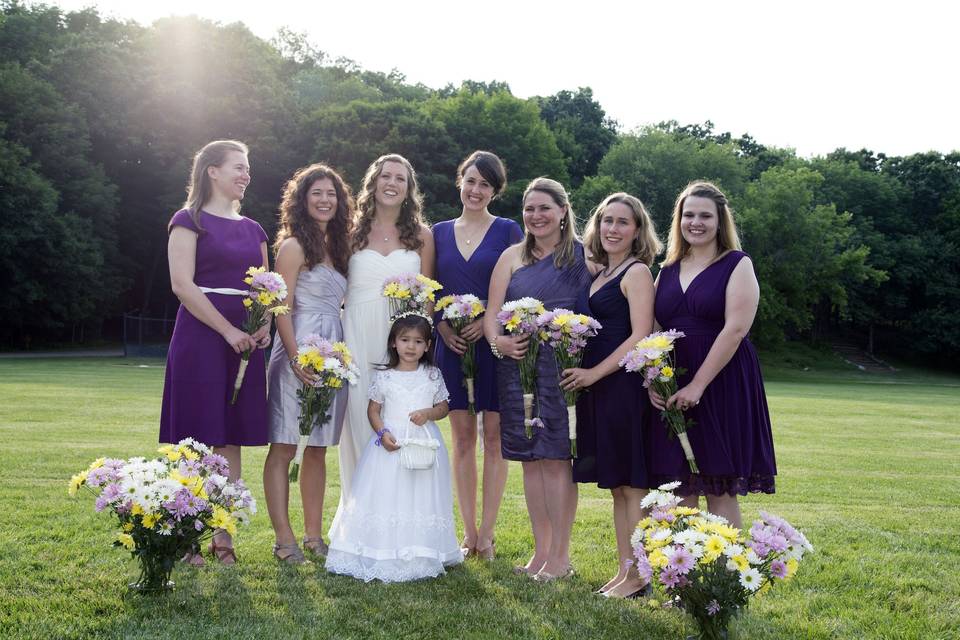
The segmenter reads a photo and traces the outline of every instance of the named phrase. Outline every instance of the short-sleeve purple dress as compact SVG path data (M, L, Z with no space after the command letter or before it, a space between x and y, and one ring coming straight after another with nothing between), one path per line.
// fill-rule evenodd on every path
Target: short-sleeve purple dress
M457 246L454 234L454 221L445 221L434 225L432 230L436 249L436 278L442 285L441 295L473 294L486 303L492 271L504 249L522 240L523 232L515 221L504 218L496 218L468 260L464 259ZM475 406L477 411L499 411L497 392L495 359L482 338L475 346L477 369L477 377L475 381ZM461 371L460 356L448 348L437 334L435 349L435 361L442 374L450 395L449 410L467 410L467 396ZM435 320L439 321L443 314L437 313Z
M210 446L238 445L249 446L266 445L268 431L264 358L262 350L253 350L236 405L228 404L241 359L220 334L200 321L181 304L178 312L168 352L161 413L160 442L175 443L184 438L191 437ZM243 281L248 267L262 265L261 244L268 239L261 226L250 218L228 219L201 212L200 219L203 230L199 232L187 209L173 215L170 226L181 226L198 233L194 282L201 287L247 289ZM235 326L240 327L246 315L241 296L207 292L207 297L224 317Z
M566 405L558 381L558 372L553 349L544 343L540 348L537 361L537 391L534 409L545 425L541 428L534 428L532 438L527 438L524 423L523 396L517 360L506 358L498 361L498 384L501 424L501 442L503 458L523 462L544 459L571 459ZM590 283L590 275L585 263L582 244L576 243L574 263L559 269L554 265L554 256L550 255L515 271L507 287L505 301L531 297L541 300L547 310L560 307L572 310L580 291Z
M650 478L651 486L681 480L682 486L676 491L683 495L745 495L749 492L774 493L776 468L771 426L759 362L753 344L745 336L731 359L706 388L698 405L689 409L685 414L696 422L687 432L701 474L691 474L677 438L668 438L668 434L656 410L649 432ZM746 254L739 251L732 251L699 273L684 292L680 286L678 261L661 269L655 300L655 318L662 328L683 331L686 335L675 342L675 365L688 371L677 379L680 387L689 383L705 359L725 322L726 287L733 270Z

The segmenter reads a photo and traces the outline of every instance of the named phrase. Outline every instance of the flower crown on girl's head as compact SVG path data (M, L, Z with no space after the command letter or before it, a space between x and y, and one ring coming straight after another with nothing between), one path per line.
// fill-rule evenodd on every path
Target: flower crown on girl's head
M417 316L425 319L432 328L433 326L433 321L431 317L423 311L416 309L409 309L395 314L390 317L389 321L391 325L399 319L410 316Z

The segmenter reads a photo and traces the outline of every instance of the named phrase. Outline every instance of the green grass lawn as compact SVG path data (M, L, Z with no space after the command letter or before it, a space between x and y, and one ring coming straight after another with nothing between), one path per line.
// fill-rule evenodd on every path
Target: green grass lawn
M497 536L498 559L490 564L471 560L439 579L400 585L367 584L326 574L318 564L298 569L278 566L269 553L273 538L263 502L260 476L266 448L244 450L244 475L261 507L251 526L241 529L237 544L241 562L235 567L178 568L173 575L178 588L165 598L130 595L125 586L138 572L128 553L110 547L116 528L111 516L94 513L89 493L70 499L66 491L68 478L98 456L150 456L156 447L163 362L111 359L0 360L0 638L380 638L683 638L684 620L675 610L655 610L643 602L607 601L591 594L616 568L609 492L583 488L571 551L578 575L569 581L541 586L511 573L511 566L525 560L532 544L523 501L519 468L512 465ZM960 378L910 371L877 377L832 367L817 372L776 360L766 373L780 475L776 496L750 496L743 501L745 521L764 508L783 516L805 532L817 550L803 562L796 579L756 600L734 627L739 638L960 638L960 542L954 529L960 525ZM331 522L339 493L335 451L331 451L325 522Z

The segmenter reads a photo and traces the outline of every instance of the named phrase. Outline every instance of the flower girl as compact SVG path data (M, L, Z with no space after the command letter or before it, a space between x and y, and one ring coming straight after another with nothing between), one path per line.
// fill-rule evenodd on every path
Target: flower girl
M369 389L368 417L373 431L355 471L349 497L341 503L331 527L326 570L366 581L400 582L444 574L444 567L460 563L463 559L455 533L449 465L441 434L435 422L448 414L448 393L439 371L431 364L431 326L427 317L417 312L404 312L394 322L388 336L388 363L374 374Z

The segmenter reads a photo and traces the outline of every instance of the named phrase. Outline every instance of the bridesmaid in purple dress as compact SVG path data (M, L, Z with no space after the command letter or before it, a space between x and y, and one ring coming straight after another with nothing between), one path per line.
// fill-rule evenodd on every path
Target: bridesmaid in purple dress
M687 336L676 341L675 363L688 371L678 379L679 390L665 401L667 406L681 407L696 424L687 432L701 474L691 474L677 439L669 439L658 415L653 422L650 437L650 486L677 480L683 482L677 493L688 495L687 504L695 506L699 495L706 495L708 510L728 519L736 528L742 525L737 496L753 492L774 493L776 468L770 421L757 353L747 337L759 303L759 287L750 258L741 251L732 213L724 195L714 184L698 182L690 184L679 196L674 209L666 259L656 281L655 318L660 328L681 330ZM651 402L662 409L664 400L651 390Z
M648 485L644 435L651 409L639 377L619 368L619 361L638 341L650 333L653 325L654 286L649 267L662 248L648 214L640 200L626 193L616 193L609 196L597 207L588 223L585 242L592 261L598 268L592 284L582 289L576 311L595 317L603 327L598 335L587 342L581 367L564 370L563 386L569 389L584 389L577 402L578 426L578 454L573 463L573 479L580 483L594 483L611 491L620 570L598 591L608 597L624 598L639 594L645 585L633 565L631 535L642 516L641 503Z
M477 370L475 382L475 409L482 414L484 443L481 524L477 528L477 464L476 459L477 417L469 415L460 361L468 342L475 342L483 336L482 317L470 324L458 336L449 323L438 318L437 331L441 339L436 341L435 360L450 393L450 421L453 440L453 469L460 512L464 525L464 539L460 547L465 556L476 555L484 559L494 559L494 529L507 478L508 466L501 456L499 406L497 397L495 359L486 345L475 347ZM456 174L463 209L460 218L435 224L432 231L436 248L437 279L443 286L443 295L472 294L486 301L493 268L504 250L522 239L523 233L516 222L490 214L487 206L506 188L506 172L501 160L491 152L476 151L461 163Z
M160 442L175 443L188 436L211 446L229 461L230 480L240 478L241 446L259 446L267 444L267 420L264 358L260 350L270 344L269 323L250 336L239 328L247 314L238 291L245 290L244 275L250 266L267 266L267 236L258 223L239 214L239 204L250 181L247 146L235 141L217 141L206 144L194 157L187 203L169 222L168 256L172 290L181 302L168 352L161 416ZM219 530L211 543L211 552L224 564L232 564L236 559L229 534ZM246 349L254 349L236 405L228 404L240 361L239 354ZM187 560L198 565L203 559L194 553Z
M528 338L502 334L502 328L496 320L496 311L507 301L529 296L540 299L547 309L558 307L572 308L579 293L590 281L581 245L577 240L573 213L566 191L560 183L547 178L536 178L525 190L523 199L524 241L503 252L492 274L484 331L493 352L501 358L498 369L498 387L501 422L501 448L504 459L522 461L525 497L535 542L535 550L528 563L515 569L542 582L568 577L573 573L569 558L569 542L577 504L577 489L572 480L566 406L558 382L558 373L552 348L541 345L537 363L537 395L536 408L543 423L528 440L525 433L522 394L517 363L528 347Z

